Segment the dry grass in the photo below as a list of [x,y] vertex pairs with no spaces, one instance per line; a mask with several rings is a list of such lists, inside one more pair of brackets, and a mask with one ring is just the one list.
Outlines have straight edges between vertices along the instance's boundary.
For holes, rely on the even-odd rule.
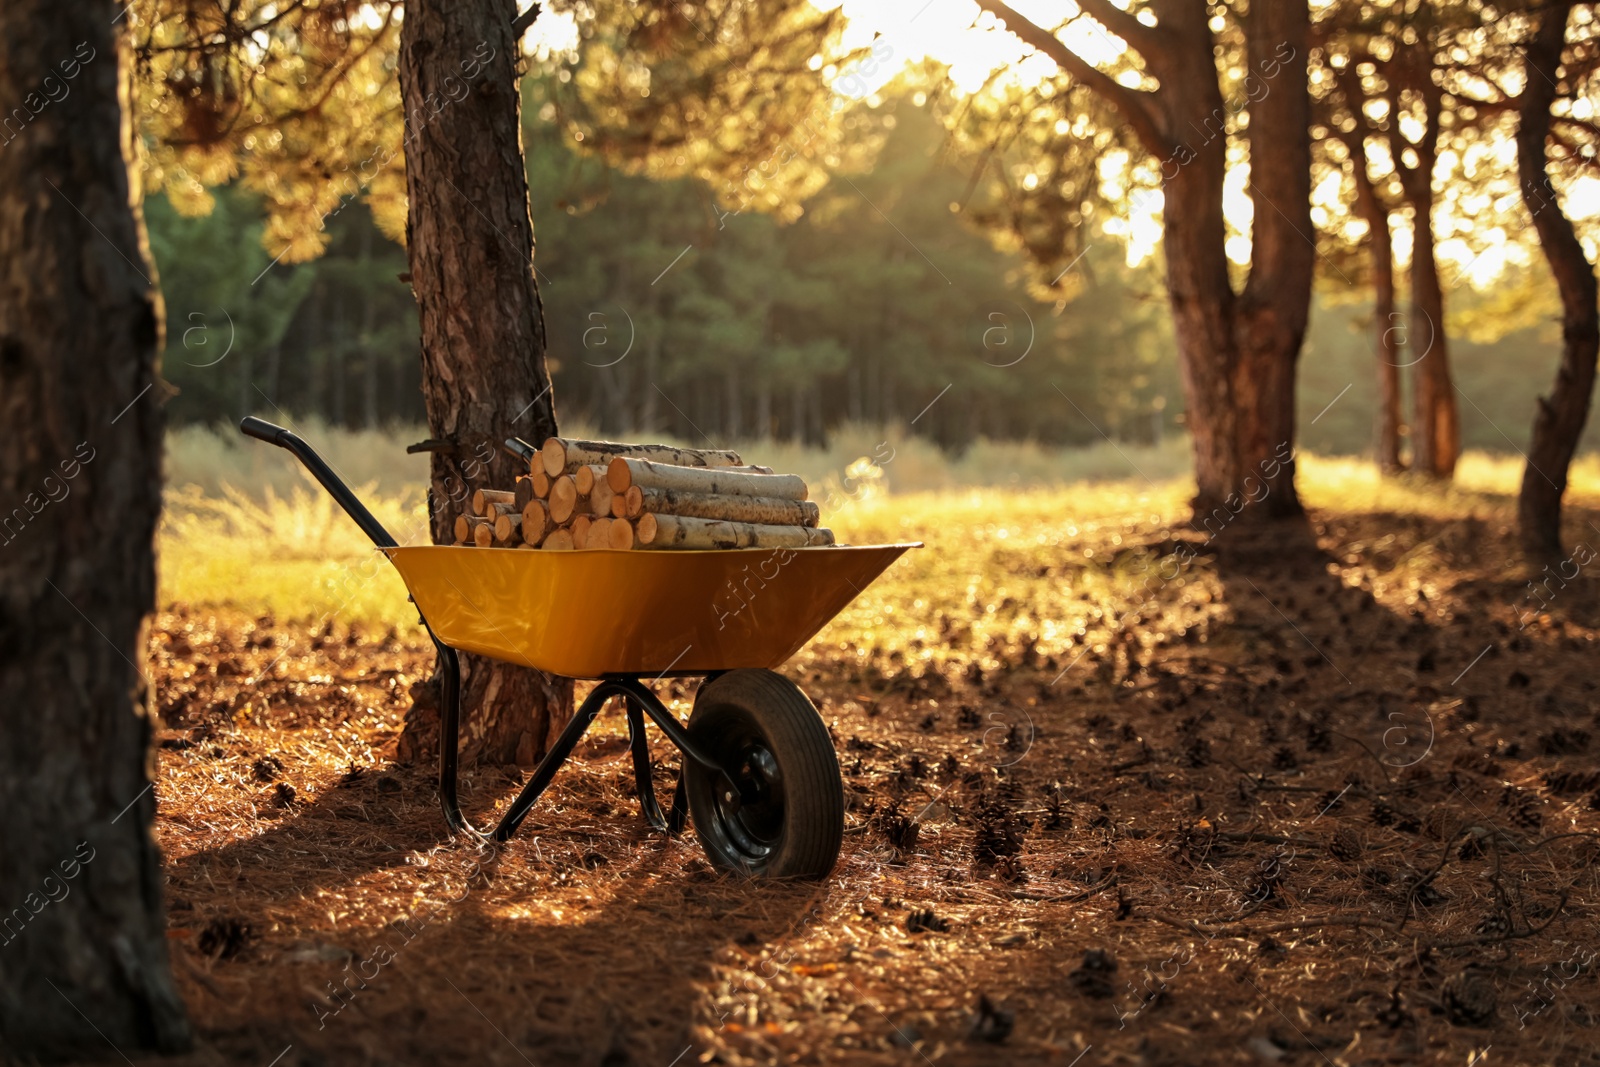
[[[343,581],[338,564],[369,557],[342,519],[310,500],[180,500],[163,532],[165,611],[151,647],[164,718],[157,833],[168,859],[173,954],[202,1042],[192,1064],[303,1064],[997,1064],[1471,1064],[1590,1065],[1600,1004],[1592,953],[1600,775],[1593,772],[1600,587],[1585,573],[1534,612],[1508,536],[1515,466],[1474,457],[1450,494],[1382,484],[1355,463],[1306,461],[1312,529],[1230,527],[1210,545],[1184,521],[1182,481],[1015,492],[985,489],[890,497],[869,489],[839,501],[831,520],[852,541],[922,537],[930,547],[903,560],[785,668],[816,699],[838,742],[851,808],[840,870],[823,886],[751,886],[715,874],[690,835],[674,842],[647,832],[637,813],[616,715],[609,715],[515,840],[490,864],[446,837],[428,770],[391,763],[408,687],[432,662],[390,578]],[[480,768],[466,784],[480,822],[508,800],[522,772]],[[1585,467],[1568,538],[1599,544],[1600,477]],[[1161,566],[1180,545],[1195,559],[1169,581]],[[668,792],[675,758],[659,746],[658,790]],[[300,528],[303,548],[260,534]],[[669,691],[686,713],[693,685]]]

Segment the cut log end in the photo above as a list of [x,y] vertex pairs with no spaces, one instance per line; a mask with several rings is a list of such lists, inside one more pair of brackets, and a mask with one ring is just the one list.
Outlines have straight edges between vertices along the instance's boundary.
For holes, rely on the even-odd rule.
[[564,524],[571,518],[575,509],[578,497],[577,489],[571,476],[561,475],[550,484],[549,507],[551,519],[558,524]]

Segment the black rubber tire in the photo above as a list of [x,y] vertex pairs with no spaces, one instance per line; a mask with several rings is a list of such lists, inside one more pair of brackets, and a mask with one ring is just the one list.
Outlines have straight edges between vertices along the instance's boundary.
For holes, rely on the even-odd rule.
[[740,669],[723,674],[700,687],[687,729],[695,743],[723,764],[728,778],[685,758],[685,782],[691,817],[703,849],[717,867],[754,877],[767,878],[822,879],[832,871],[840,851],[844,826],[844,795],[838,759],[826,727],[814,705],[794,683],[770,670]]

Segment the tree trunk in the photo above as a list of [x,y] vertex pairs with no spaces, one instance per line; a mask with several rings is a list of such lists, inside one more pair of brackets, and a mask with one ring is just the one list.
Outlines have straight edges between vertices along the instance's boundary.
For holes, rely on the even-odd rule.
[[[433,453],[430,507],[434,543],[453,543],[452,519],[476,487],[510,487],[521,468],[494,445],[512,434],[536,442],[557,433],[545,357],[545,330],[533,266],[533,236],[521,143],[513,0],[414,0],[408,4],[401,37],[400,76],[405,112],[409,263],[420,311],[423,389],[431,437],[454,443],[454,450]],[[572,683],[528,669],[463,655],[463,706],[467,709],[464,760],[531,763],[544,750],[547,737],[571,716]],[[420,690],[400,741],[401,759],[420,759],[438,750],[437,699]]]
[[[1381,473],[1392,475],[1402,472],[1401,428],[1400,332],[1396,328],[1398,321],[1393,235],[1388,206],[1379,196],[1369,172],[1364,123],[1358,122],[1356,128],[1343,135],[1351,160],[1358,216],[1368,225],[1374,305],[1373,310],[1374,349],[1377,358],[1378,406],[1375,431],[1377,460]],[[1346,106],[1359,116],[1363,101],[1359,78],[1353,67],[1347,67],[1340,79]]]
[[1235,295],[1227,257],[1223,194],[1227,166],[1226,107],[1221,94],[1205,9],[1173,9],[1171,75],[1164,78],[1167,125],[1183,138],[1165,166],[1164,252],[1195,462],[1196,518],[1240,514],[1249,500],[1254,515],[1291,515],[1301,510],[1293,479],[1294,391],[1296,365],[1309,314],[1314,247],[1309,245],[1310,105],[1305,86],[1307,13],[1301,4],[1264,5],[1250,17],[1251,76],[1262,84],[1251,118],[1254,262],[1244,295]]
[[1552,395],[1540,398],[1518,501],[1519,534],[1524,549],[1533,560],[1545,561],[1562,557],[1560,534],[1561,504],[1571,463],[1588,416],[1600,352],[1600,285],[1570,220],[1564,213],[1547,174],[1546,145],[1571,3],[1555,3],[1545,14],[1538,32],[1527,47],[1527,76],[1517,138],[1521,187],[1543,249],[1556,280],[1563,307],[1563,355]]
[[[184,1049],[189,1028],[169,970],[159,854],[148,833],[156,805],[150,779],[151,685],[138,666],[145,661],[145,625],[155,597],[153,537],[160,506],[161,387],[156,380],[162,313],[147,252],[132,157],[130,55],[116,4],[96,0],[66,5],[40,0],[13,0],[0,6],[0,114],[36,114],[0,152],[0,421],[7,429],[0,451],[0,499],[7,501],[0,571],[0,813],[0,1059],[25,1061]],[[47,90],[71,80],[72,91],[44,102]],[[106,513],[118,516],[116,537],[102,534]]]
[[1309,6],[1299,1],[1254,5],[1246,20],[1250,144],[1253,248],[1250,274],[1237,308],[1238,365],[1234,375],[1234,394],[1239,416],[1235,446],[1244,478],[1233,489],[1251,499],[1253,485],[1264,482],[1264,498],[1252,506],[1271,516],[1297,515],[1303,511],[1295,488],[1296,388],[1297,366],[1309,320],[1316,254],[1316,233],[1311,214],[1311,102],[1308,88]]
[[1223,207],[1231,112],[1221,89],[1213,6],[1194,0],[1173,0],[1152,6],[1158,25],[1150,26],[1110,0],[1079,0],[1078,8],[1124,39],[1161,85],[1159,89],[1134,91],[1072,51],[1053,31],[1023,17],[1002,0],[977,0],[977,4],[1107,102],[1161,167],[1165,197],[1163,249],[1195,463],[1197,519],[1298,514],[1301,510],[1294,483],[1295,374],[1309,314],[1315,248],[1310,213],[1310,101],[1306,76],[1310,39],[1310,9],[1301,2],[1253,3],[1244,19],[1249,67],[1242,89],[1249,102],[1248,133],[1252,172],[1254,262],[1243,294],[1235,293],[1226,251],[1227,233]]
[[1401,455],[1402,407],[1400,364],[1400,335],[1395,328],[1398,318],[1393,244],[1387,211],[1380,208],[1372,222],[1371,239],[1374,303],[1374,340],[1377,357],[1378,403],[1376,434],[1377,458],[1381,473],[1393,475],[1405,470]]
[[1414,233],[1411,274],[1412,302],[1407,344],[1413,354],[1408,361],[1416,368],[1412,427],[1413,469],[1429,477],[1445,480],[1453,478],[1460,451],[1459,418],[1450,368],[1444,313],[1444,296],[1439,276],[1432,223],[1434,196],[1431,186],[1432,166],[1421,168],[1412,198],[1414,210]]

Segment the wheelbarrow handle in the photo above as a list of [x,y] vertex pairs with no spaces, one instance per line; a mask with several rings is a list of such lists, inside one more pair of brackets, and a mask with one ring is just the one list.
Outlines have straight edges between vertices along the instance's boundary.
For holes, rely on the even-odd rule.
[[359,500],[349,488],[311,446],[288,429],[252,416],[248,416],[240,421],[240,431],[247,436],[281,447],[293,453],[378,548],[397,547],[398,543]]

